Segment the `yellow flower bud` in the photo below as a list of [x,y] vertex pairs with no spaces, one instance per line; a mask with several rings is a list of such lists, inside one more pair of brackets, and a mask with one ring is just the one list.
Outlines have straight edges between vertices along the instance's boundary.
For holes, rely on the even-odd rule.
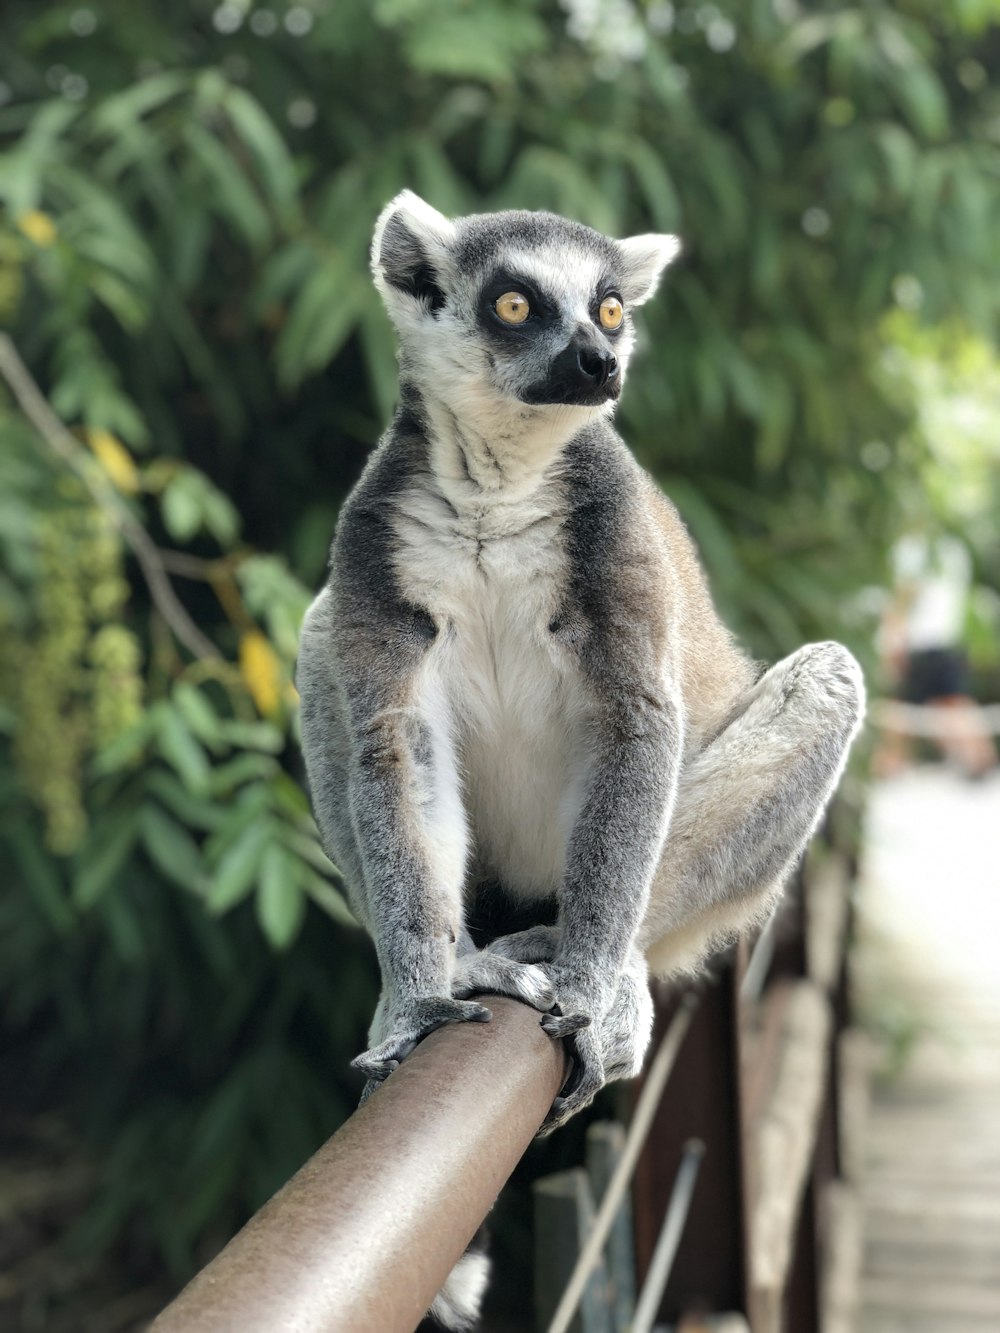
[[266,637],[259,630],[252,630],[242,635],[239,646],[239,665],[242,678],[259,712],[266,717],[276,712],[281,701],[282,681],[282,669],[277,655]]
[[17,219],[17,225],[21,232],[38,247],[48,248],[55,244],[58,233],[56,224],[48,214],[36,209],[24,211]]
[[136,494],[140,488],[139,474],[131,455],[122,443],[108,431],[102,428],[86,428],[86,438],[91,448],[114,485],[121,491],[131,494]]

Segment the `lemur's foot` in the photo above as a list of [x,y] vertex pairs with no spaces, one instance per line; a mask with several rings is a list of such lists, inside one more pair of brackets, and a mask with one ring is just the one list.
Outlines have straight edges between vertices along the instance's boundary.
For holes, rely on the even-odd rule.
[[487,948],[464,955],[457,961],[452,987],[453,996],[463,998],[482,992],[512,996],[543,1012],[550,1010],[555,1003],[555,991],[550,980],[543,969]]
[[561,932],[557,926],[539,925],[525,930],[497,938],[488,945],[486,951],[523,963],[549,963],[554,959],[561,937]]
[[[425,997],[413,1001],[387,1017],[388,1036],[377,1045],[364,1052],[352,1061],[352,1067],[357,1068],[376,1084],[384,1081],[413,1050],[422,1039],[438,1028],[452,1022],[489,1022],[493,1015],[488,1008],[478,1003],[447,997]],[[371,1093],[366,1087],[362,1101]]]

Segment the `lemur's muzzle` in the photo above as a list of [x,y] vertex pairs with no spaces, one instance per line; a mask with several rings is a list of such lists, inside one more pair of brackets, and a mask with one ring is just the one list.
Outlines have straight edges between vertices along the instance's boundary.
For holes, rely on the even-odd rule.
[[599,336],[588,331],[574,336],[564,349],[553,359],[545,379],[531,386],[523,396],[525,401],[536,404],[598,405],[619,395],[621,383],[620,366],[616,355]]

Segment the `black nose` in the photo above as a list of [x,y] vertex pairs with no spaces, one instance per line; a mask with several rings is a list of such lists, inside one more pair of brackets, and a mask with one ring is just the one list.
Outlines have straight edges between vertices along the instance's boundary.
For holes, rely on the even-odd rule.
[[579,372],[596,387],[602,387],[617,376],[619,368],[616,356],[608,350],[582,347],[578,349],[577,360]]

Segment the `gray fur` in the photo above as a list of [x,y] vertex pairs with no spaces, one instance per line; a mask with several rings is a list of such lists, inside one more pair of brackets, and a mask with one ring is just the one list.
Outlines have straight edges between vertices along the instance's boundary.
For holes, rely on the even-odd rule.
[[[768,915],[832,793],[864,710],[861,674],[852,657],[838,644],[809,645],[759,677],[718,620],[689,538],[674,509],[631,457],[610,424],[634,342],[631,310],[650,296],[678,246],[674,237],[644,236],[620,243],[553,215],[516,212],[448,220],[407,192],[387,206],[372,242],[375,279],[400,338],[402,404],[339,517],[328,583],[306,617],[298,672],[304,748],[316,816],[326,848],[345,873],[355,910],[375,940],[384,986],[367,1050],[357,1061],[375,1087],[430,1029],[448,1021],[489,1021],[489,1009],[468,997],[485,991],[512,994],[543,1011],[542,1025],[555,1037],[573,1036],[577,1069],[546,1122],[551,1129],[585,1105],[608,1078],[633,1075],[640,1067],[652,1024],[647,977],[695,970],[712,949]],[[558,900],[558,923],[474,949],[464,922],[468,887],[489,876],[520,904]],[[532,318],[517,328],[502,325],[493,302],[505,290],[522,291],[531,300]],[[597,309],[608,292],[622,298],[627,316],[618,331],[601,327]]]

